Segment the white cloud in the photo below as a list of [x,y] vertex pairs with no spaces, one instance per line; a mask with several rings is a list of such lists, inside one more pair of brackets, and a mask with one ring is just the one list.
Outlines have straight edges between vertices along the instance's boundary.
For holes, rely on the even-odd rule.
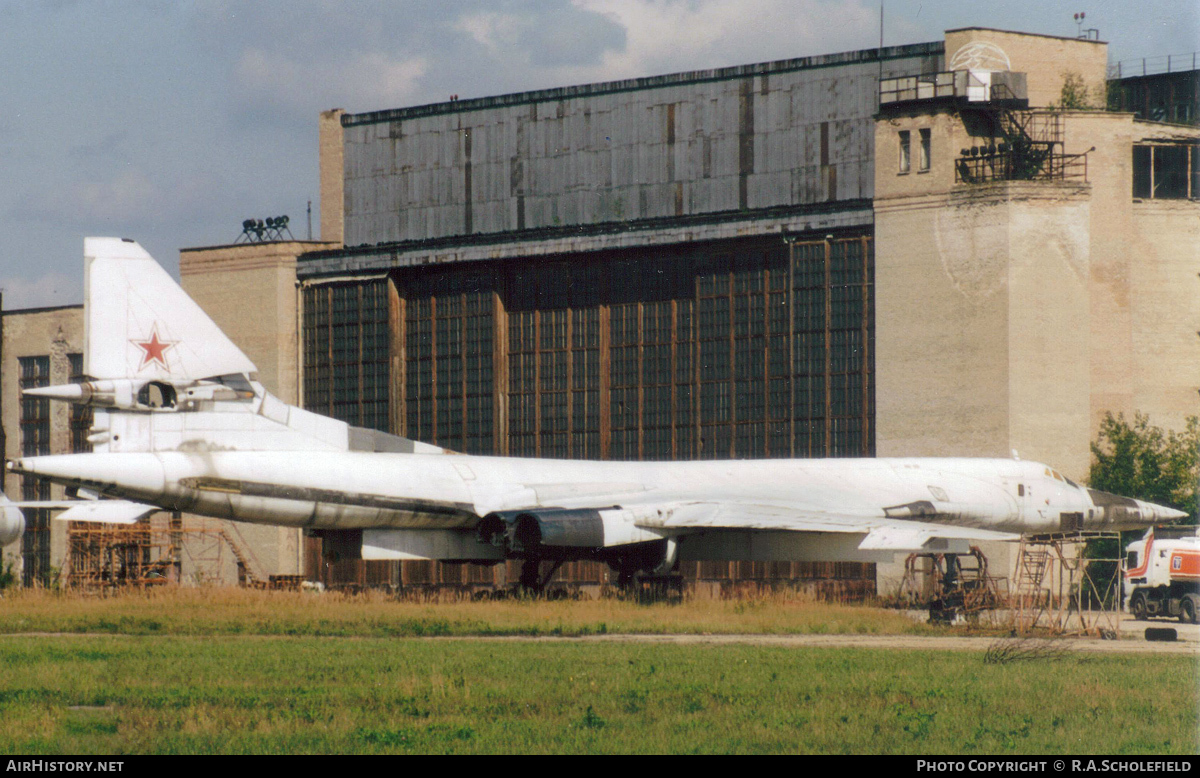
[[362,54],[336,71],[333,85],[339,94],[347,95],[351,103],[376,106],[397,104],[408,100],[418,91],[420,82],[430,65],[424,57],[416,56],[407,59],[395,60],[381,52]]
[[49,272],[36,277],[12,277],[0,278],[0,288],[3,292],[3,310],[12,310],[78,304],[82,298],[82,279],[78,277],[71,277],[55,272]]
[[158,187],[138,169],[128,169],[120,172],[110,180],[77,182],[71,186],[65,199],[75,219],[87,222],[125,222],[145,216],[148,211],[161,207],[163,197]]
[[483,11],[482,12],[465,14],[457,19],[452,28],[466,34],[493,53],[501,53],[501,49],[516,43],[520,21],[516,15]]
[[683,69],[707,68],[759,62],[877,46],[878,12],[852,0],[575,0],[580,7],[615,18],[627,31],[628,39],[624,52],[608,54],[603,69],[619,79]]
[[380,51],[359,52],[331,61],[320,58],[320,51],[300,62],[283,53],[250,48],[243,51],[234,68],[235,85],[247,107],[267,107],[312,118],[317,111],[332,105],[343,105],[352,110],[374,110],[381,106],[394,106],[409,100],[418,91],[429,64],[426,58],[419,56],[397,58]]
[[177,223],[211,215],[222,210],[230,192],[221,177],[210,172],[173,169],[158,171],[152,176],[138,168],[125,168],[107,176],[99,175],[83,178],[58,187],[42,186],[11,210],[17,216],[60,225],[75,225],[88,230],[116,230]]

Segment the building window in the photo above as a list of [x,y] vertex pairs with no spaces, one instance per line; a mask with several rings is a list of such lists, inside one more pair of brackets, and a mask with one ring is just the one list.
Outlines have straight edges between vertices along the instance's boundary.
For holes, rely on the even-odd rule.
[[307,408],[357,426],[381,430],[388,429],[389,411],[388,381],[389,323],[387,280],[378,279],[356,284],[332,284],[305,288],[304,297],[304,403]]
[[1195,199],[1200,197],[1200,145],[1193,143],[1136,144],[1133,148],[1133,197],[1140,199]]
[[924,172],[930,170],[931,158],[931,130],[922,128],[919,132],[920,141],[919,158],[919,171]]
[[[49,510],[25,509],[27,527],[22,539],[23,584],[27,586],[51,584]],[[21,452],[23,456],[41,456],[50,454],[50,401],[45,398],[23,397],[20,405]],[[20,377],[21,390],[49,386],[50,356],[19,357]],[[49,482],[24,475],[22,479],[22,499],[27,500],[50,500]]]
[[[50,414],[48,398],[21,397],[21,412],[22,456],[39,456],[49,454]],[[50,360],[49,356],[19,357],[21,390],[49,386]]]
[[439,274],[428,271],[405,279],[406,287],[399,292],[404,301],[405,355],[401,384],[396,388],[401,396],[402,435],[470,454],[489,454],[494,452],[493,434],[494,382],[493,358],[496,333],[494,329],[494,279],[491,273]]
[[911,166],[911,139],[909,131],[901,131],[899,134],[899,173],[904,174],[910,172]]
[[[396,271],[397,313],[392,336],[405,343],[393,389],[399,406],[392,432],[468,453],[597,459],[668,459],[839,456],[861,456],[873,453],[873,254],[868,236],[811,241],[747,240],[663,249],[652,254],[623,250],[569,262],[540,260]],[[347,363],[330,372],[328,324],[317,302],[306,300],[305,394],[314,410],[329,409],[341,375],[357,372]],[[316,288],[329,302],[328,290]]]

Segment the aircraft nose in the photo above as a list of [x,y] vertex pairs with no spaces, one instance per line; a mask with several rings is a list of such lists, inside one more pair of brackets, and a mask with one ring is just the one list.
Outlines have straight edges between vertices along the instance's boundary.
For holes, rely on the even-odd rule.
[[1187,517],[1187,513],[1169,507],[1117,495],[1093,489],[1087,489],[1096,510],[1094,519],[1088,523],[1095,529],[1140,529],[1158,524],[1171,523]]
[[1188,513],[1168,507],[1138,500],[1137,503],[1139,510],[1144,518],[1148,517],[1151,523],[1159,524],[1162,523],[1172,523],[1187,517]]

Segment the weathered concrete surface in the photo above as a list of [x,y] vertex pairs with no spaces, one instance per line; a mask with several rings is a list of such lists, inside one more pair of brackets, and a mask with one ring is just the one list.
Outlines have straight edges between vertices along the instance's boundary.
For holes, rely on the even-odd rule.
[[[10,311],[3,312],[3,361],[0,365],[0,391],[3,397],[3,429],[6,435],[4,456],[9,459],[21,456],[24,437],[21,422],[23,405],[20,398],[21,357],[48,357],[47,385],[70,383],[72,375],[70,354],[82,355],[84,342],[83,308],[79,305],[48,308]],[[70,403],[44,401],[49,413],[49,446],[52,453],[71,452]],[[50,521],[50,565],[62,570],[67,549],[65,523]],[[3,549],[3,563],[13,563],[18,579],[21,574],[22,543],[13,543]],[[6,494],[13,500],[22,500],[22,478],[10,474],[5,478]],[[50,499],[63,499],[63,486],[50,486]]]
[[866,51],[472,100],[342,117],[345,167],[345,244],[354,245],[575,225],[656,219],[870,198],[873,192],[873,115],[877,108],[877,78],[938,70],[942,44],[931,43]]

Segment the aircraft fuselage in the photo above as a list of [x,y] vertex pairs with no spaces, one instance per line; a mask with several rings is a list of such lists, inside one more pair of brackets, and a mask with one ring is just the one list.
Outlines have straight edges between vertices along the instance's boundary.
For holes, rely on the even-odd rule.
[[1012,460],[954,458],[694,461],[690,462],[606,462],[451,455],[316,451],[290,456],[272,452],[173,452],[66,455],[18,459],[12,469],[111,496],[224,519],[317,529],[469,529],[488,513],[534,505],[568,508],[607,505],[633,506],[731,500],[767,505],[805,504],[832,513],[888,517],[1015,533],[1036,533],[1072,529],[1120,529],[1166,520],[1151,504],[1106,495],[1072,484],[1041,463]]

